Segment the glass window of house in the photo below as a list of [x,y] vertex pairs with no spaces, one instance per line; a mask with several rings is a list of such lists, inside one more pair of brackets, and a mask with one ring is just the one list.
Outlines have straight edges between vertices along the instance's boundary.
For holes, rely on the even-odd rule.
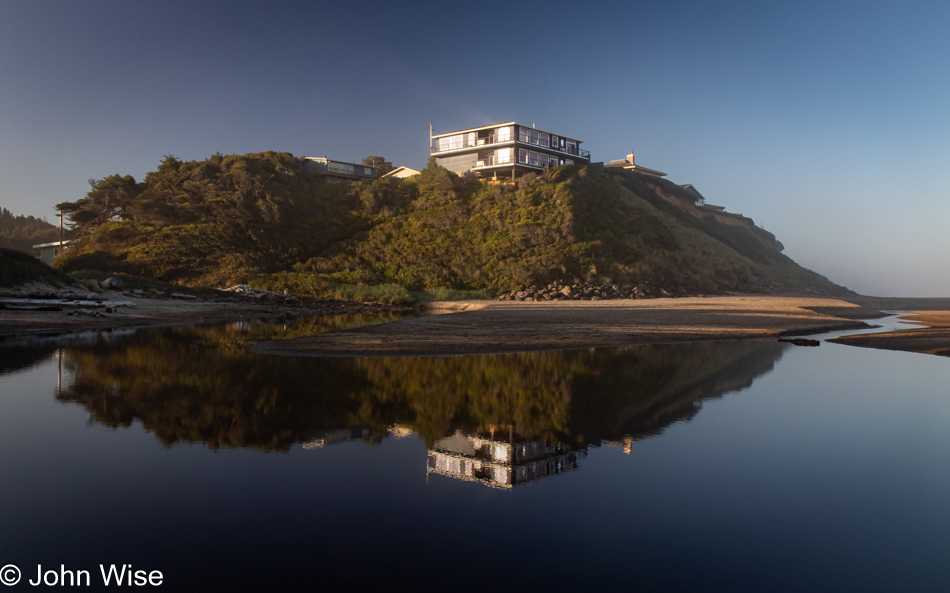
[[537,166],[539,163],[539,153],[532,151],[528,151],[528,164]]
[[571,154],[577,154],[576,148],[576,144],[574,141],[568,140],[566,144],[567,145],[567,149],[566,151]]
[[506,142],[511,140],[511,128],[507,126],[496,129],[496,142]]
[[504,148],[496,150],[495,163],[498,164],[507,163],[511,161],[511,150],[510,146],[509,148]]
[[525,149],[519,149],[518,160],[518,162],[522,163],[526,163],[527,161],[527,155],[528,151]]
[[544,147],[548,147],[550,142],[549,138],[550,138],[549,134],[542,132],[539,134],[540,146]]
[[553,168],[558,166],[558,160],[557,158],[553,156],[549,156],[548,158],[549,162],[549,167]]
[[519,141],[526,142],[528,141],[528,129],[520,125],[519,130]]
[[558,136],[552,134],[551,138],[551,142],[550,146],[553,148],[557,149],[559,146],[559,141]]
[[537,145],[539,142],[539,134],[537,130],[531,129],[528,132],[528,142]]

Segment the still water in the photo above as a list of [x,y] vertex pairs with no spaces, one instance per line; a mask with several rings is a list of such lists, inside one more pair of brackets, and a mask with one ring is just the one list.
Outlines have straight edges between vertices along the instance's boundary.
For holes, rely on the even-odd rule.
[[[247,348],[259,340],[319,331],[326,320],[284,325],[241,324],[71,335],[65,338],[0,342],[0,565],[17,564],[24,579],[10,590],[29,589],[38,569],[89,570],[96,590],[100,563],[161,571],[165,590],[318,590],[325,587],[469,590],[491,588],[678,591],[946,591],[950,585],[950,395],[947,391],[950,361],[940,357],[863,349],[826,343],[811,349],[768,341],[719,342],[542,353],[426,358],[287,358],[249,354]],[[362,321],[335,320],[336,328]]]

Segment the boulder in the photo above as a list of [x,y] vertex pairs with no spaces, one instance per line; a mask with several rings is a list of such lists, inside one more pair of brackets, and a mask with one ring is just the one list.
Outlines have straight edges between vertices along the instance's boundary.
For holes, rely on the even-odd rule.
[[82,283],[85,289],[91,292],[96,293],[101,293],[102,289],[98,281],[94,279],[86,279],[82,281]]
[[123,283],[121,279],[117,277],[110,277],[101,282],[101,287],[107,290],[113,290],[118,289],[122,287]]

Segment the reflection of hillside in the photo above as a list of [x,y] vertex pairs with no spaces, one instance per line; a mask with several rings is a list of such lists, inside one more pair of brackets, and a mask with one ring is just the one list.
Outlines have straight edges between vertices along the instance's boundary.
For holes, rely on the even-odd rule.
[[247,354],[248,344],[280,333],[313,331],[313,327],[248,327],[208,326],[139,332],[102,342],[65,347],[64,363],[70,377],[57,397],[83,404],[96,422],[115,427],[139,422],[164,443],[199,442],[211,447],[246,447],[284,452],[297,442],[315,446],[341,441],[379,442],[394,424],[423,436],[430,450],[456,454],[444,447],[454,433],[496,441],[497,434],[505,433],[508,443],[535,443],[564,453],[604,441],[633,440],[662,431],[669,424],[693,417],[703,400],[749,385],[756,377],[770,370],[786,345],[772,342],[713,342],[613,349],[454,357],[353,359],[273,357]]
[[[586,427],[591,441],[631,439],[635,440],[660,433],[671,424],[690,419],[698,413],[704,400],[720,397],[726,393],[747,388],[758,377],[771,371],[788,344],[777,342],[730,341],[726,342],[700,342],[687,345],[665,345],[624,349],[628,357],[626,367],[610,369],[607,373],[626,384],[628,392],[582,389],[593,397],[574,400],[571,412],[573,419]],[[606,407],[614,412],[607,416],[600,411]]]

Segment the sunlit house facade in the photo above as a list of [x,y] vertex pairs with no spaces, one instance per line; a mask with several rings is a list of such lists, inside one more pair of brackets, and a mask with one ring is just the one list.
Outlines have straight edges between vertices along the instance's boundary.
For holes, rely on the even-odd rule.
[[588,164],[590,160],[589,151],[580,148],[581,141],[576,139],[512,122],[498,124],[434,135],[430,132],[430,154],[436,158],[437,164],[459,174],[471,173],[483,178],[515,177],[528,172],[536,172],[546,168],[566,164]]

